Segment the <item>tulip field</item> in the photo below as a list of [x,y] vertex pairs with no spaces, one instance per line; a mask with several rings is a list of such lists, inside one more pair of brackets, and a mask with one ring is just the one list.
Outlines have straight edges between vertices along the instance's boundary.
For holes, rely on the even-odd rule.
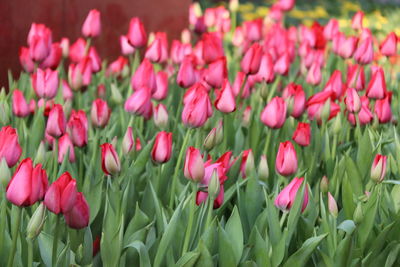
[[21,72],[13,77],[10,72],[8,88],[0,89],[0,266],[156,266],[272,266],[328,266],[400,266],[400,137],[398,122],[400,112],[398,34],[397,25],[386,24],[381,30],[368,23],[362,10],[356,10],[346,18],[329,17],[322,21],[290,22],[291,16],[298,14],[294,0],[271,1],[261,12],[249,16],[237,0],[232,0],[224,5],[204,8],[197,1],[190,5],[188,22],[180,37],[174,40],[164,32],[150,32],[139,17],[131,18],[129,28],[119,28],[121,55],[115,59],[102,58],[96,49],[103,21],[99,10],[93,9],[82,23],[81,37],[72,41],[66,36],[56,41],[51,28],[39,23],[32,23],[25,46],[20,48]]

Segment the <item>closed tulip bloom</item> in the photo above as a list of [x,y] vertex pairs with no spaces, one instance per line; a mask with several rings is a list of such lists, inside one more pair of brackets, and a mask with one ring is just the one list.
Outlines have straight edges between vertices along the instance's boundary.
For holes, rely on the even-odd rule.
[[156,76],[156,91],[152,94],[152,98],[160,101],[166,98],[168,94],[169,89],[168,86],[168,74],[164,71],[159,71]]
[[278,8],[284,11],[289,11],[293,8],[295,4],[295,0],[278,0],[276,4]]
[[256,76],[256,81],[259,82],[264,82],[269,83],[273,82],[275,77],[273,61],[269,53],[264,53],[262,56],[260,64],[259,71],[255,74]]
[[143,24],[139,18],[135,17],[130,20],[129,30],[127,35],[129,42],[133,47],[138,48],[144,47],[147,43],[147,35]]
[[18,117],[24,117],[28,116],[31,112],[30,107],[29,107],[23,94],[20,90],[16,89],[13,91],[12,100],[12,106],[13,114]]
[[32,86],[36,94],[39,98],[51,99],[55,97],[56,96],[59,83],[58,72],[57,70],[53,71],[50,69],[43,70],[38,68],[36,73],[32,74],[31,78]]
[[221,89],[222,90],[217,90],[215,91],[217,96],[216,95],[215,105],[216,109],[224,113],[229,113],[233,112],[236,108],[236,105],[234,96],[229,82],[226,78],[225,80]]
[[374,159],[371,168],[371,179],[377,183],[382,182],[385,176],[386,172],[387,156],[381,155],[382,154],[377,154]]
[[111,110],[108,106],[107,102],[99,98],[94,101],[93,100],[91,111],[91,118],[92,124],[96,127],[102,128],[105,127],[108,123],[111,114]]
[[8,201],[17,206],[30,206],[34,204],[39,200],[43,199],[45,193],[47,189],[48,181],[46,171],[43,169],[41,163],[34,166],[32,161],[30,158],[26,158],[20,163],[15,172],[13,176],[9,182],[6,189],[6,196]]
[[[236,98],[240,93],[240,91],[242,92],[240,97],[242,98],[246,98],[249,97],[250,93],[250,84],[248,80],[247,78],[246,80],[246,74],[240,71],[239,71],[236,76],[234,82],[232,86],[232,90]],[[244,85],[242,84],[245,83]]]
[[138,90],[143,87],[149,87],[153,93],[156,89],[156,77],[152,63],[147,59],[145,58],[139,66],[135,72],[136,73],[132,76],[131,83],[133,90]]
[[276,170],[280,175],[285,176],[289,176],[295,173],[297,170],[298,165],[297,156],[296,149],[295,151],[293,144],[289,141],[285,141],[287,142],[280,143],[278,152],[276,158],[276,165],[275,163]]
[[260,118],[261,116],[261,121],[267,126],[274,129],[281,128],[284,124],[286,120],[286,115],[287,109],[286,104],[283,98],[277,96],[272,99],[266,106],[262,112]]
[[49,114],[47,123],[46,128],[46,133],[52,136],[53,137],[57,138],[63,135],[66,131],[66,121],[64,113],[63,108],[60,104],[54,104]]
[[205,73],[205,80],[210,86],[214,88],[218,88],[222,87],[224,81],[227,77],[227,66],[226,59],[227,58],[223,57],[209,64],[209,66]]
[[360,111],[361,107],[361,101],[359,96],[357,92],[354,88],[348,88],[346,92],[346,96],[345,101],[346,107],[348,111],[353,113],[357,113]]
[[44,69],[47,68],[56,69],[60,63],[61,62],[62,54],[62,49],[59,43],[53,43],[51,47],[49,55],[47,56],[43,62],[41,62],[40,67],[40,68]]
[[75,155],[74,146],[68,133],[65,133],[64,135],[60,137],[58,144],[58,162],[61,163],[63,162],[65,156],[69,153],[69,157],[68,159],[70,163],[75,162]]
[[63,37],[60,42],[60,46],[62,50],[62,56],[65,58],[67,58],[69,54],[70,42],[69,38]]
[[330,19],[326,26],[324,27],[323,34],[326,40],[332,40],[335,35],[339,32],[339,24],[337,20],[333,18],[334,19]]
[[159,103],[154,109],[154,113],[153,120],[154,118],[154,123],[157,127],[162,128],[162,129],[167,127],[168,125],[168,113],[167,109],[165,105],[161,103]]
[[380,123],[386,123],[390,122],[392,118],[392,114],[389,97],[387,95],[384,99],[380,99],[376,101],[375,106],[375,114],[376,114],[378,118]]
[[171,158],[172,146],[172,133],[164,132],[166,131],[162,131],[157,134],[151,153],[152,160],[157,163],[163,163],[167,162]]
[[366,96],[362,96],[361,98],[360,96],[361,104],[361,108],[358,114],[356,115],[352,113],[350,113],[348,114],[348,118],[349,122],[353,125],[356,125],[356,120],[355,116],[358,116],[360,124],[363,125],[367,124],[371,122],[373,118],[373,115],[369,108],[369,100]]
[[246,74],[256,74],[259,70],[263,53],[263,49],[262,48],[258,43],[254,43],[246,52],[241,62],[241,70]]
[[308,72],[306,80],[307,82],[308,83],[312,85],[318,85],[321,81],[322,77],[321,70],[321,65],[320,67],[318,63],[313,63],[311,66],[311,67]]
[[[296,198],[296,196],[301,186],[304,181],[303,177],[299,178],[295,177],[278,195],[275,199],[274,203],[276,207],[286,212],[290,210],[294,203]],[[308,204],[308,189],[307,185],[305,185],[303,202],[302,205],[302,212],[304,211]]]
[[88,15],[86,18],[82,27],[82,35],[88,38],[91,38],[99,36],[101,32],[101,26],[100,13],[97,9],[93,9],[91,10],[90,10]]
[[385,97],[387,89],[386,88],[386,84],[384,72],[382,68],[378,67],[372,74],[372,77],[370,81],[366,90],[366,96],[370,98],[377,99],[382,99]]
[[[219,208],[223,203],[224,199],[224,186],[222,185],[220,185],[219,190],[219,192],[217,196],[214,200],[213,207],[215,209]],[[202,203],[206,201],[208,197],[208,192],[198,191],[196,197],[196,205],[198,206]]]
[[306,106],[307,106],[308,118],[311,120],[315,119],[320,123],[323,118],[322,113],[323,109],[328,106],[330,108],[326,111],[328,112],[327,117],[328,120],[336,116],[340,111],[340,106],[336,103],[332,101],[332,92],[330,91],[322,91],[320,92],[315,94],[308,99]]
[[87,43],[85,39],[81,38],[79,38],[70,46],[69,53],[69,58],[73,63],[77,63],[84,59],[86,55],[87,51],[86,50]]
[[219,34],[220,33],[213,32],[211,33],[204,33],[202,37],[202,41],[203,45],[202,50],[202,56],[204,61],[208,64],[224,56],[224,52],[222,42],[222,40]]
[[380,50],[381,54],[388,57],[391,56],[395,56],[397,53],[397,37],[395,33],[394,32],[390,32],[385,39],[380,45]]
[[328,192],[328,209],[329,211],[333,216],[337,217],[338,213],[338,209],[337,204],[334,198],[330,192]]
[[71,88],[66,80],[61,80],[61,86],[62,94],[64,101],[71,100],[74,98],[73,91],[72,92]]
[[213,112],[210,99],[208,95],[207,91],[203,85],[197,83],[189,89],[185,95],[184,100],[184,107],[182,113],[182,120],[184,124],[190,127],[194,127],[195,128],[203,126],[209,117],[211,117]]
[[75,205],[78,193],[77,190],[76,180],[72,178],[69,172],[64,172],[58,179],[51,184],[46,193],[44,199],[44,203],[48,210],[56,214],[70,212],[74,205]]
[[274,68],[274,72],[281,75],[286,76],[289,72],[290,65],[290,61],[288,53],[285,53],[281,55],[275,63]]
[[343,58],[351,58],[356,50],[358,41],[358,38],[353,36],[347,37],[343,36],[343,39],[335,40],[340,43],[338,43],[338,54]]
[[196,182],[200,182],[203,180],[205,172],[205,168],[203,159],[200,150],[197,149],[193,147],[189,147],[186,152],[186,156],[184,166],[184,174],[186,178],[192,180]]
[[307,123],[299,122],[295,131],[293,134],[292,138],[298,145],[303,146],[308,146],[310,143],[311,135],[311,131],[310,124]]
[[71,139],[73,144],[78,147],[82,147],[86,145],[88,141],[88,121],[85,112],[82,110],[77,110],[79,111],[72,110],[72,112],[69,120],[67,124],[67,130]]
[[91,68],[93,73],[96,73],[100,71],[102,66],[101,63],[102,65],[101,59],[95,47],[90,47],[87,58],[88,57],[90,59],[91,63]]
[[122,151],[124,155],[130,154],[128,153],[131,152],[134,147],[135,143],[134,137],[133,135],[133,131],[131,126],[130,125],[127,129],[125,134],[123,138],[122,145]]
[[121,35],[119,40],[120,42],[121,53],[126,56],[131,55],[135,53],[135,47],[134,47],[130,44],[127,36],[123,35]]
[[71,228],[76,229],[81,229],[87,227],[89,224],[90,215],[90,211],[89,206],[83,194],[84,193],[78,192],[75,204],[72,209],[68,212],[64,214],[65,221],[67,225]]
[[372,62],[374,55],[373,43],[372,38],[371,36],[366,37],[360,41],[358,46],[354,53],[354,59],[360,64],[368,64]]
[[263,22],[261,18],[259,19],[257,19],[249,21],[245,21],[243,24],[243,28],[245,35],[246,39],[250,41],[258,41],[262,39],[262,27]]
[[125,57],[119,56],[116,61],[111,62],[107,69],[106,73],[107,77],[109,75],[113,75],[117,77],[125,76],[123,75],[128,72],[128,66],[129,64],[128,59],[124,58]]
[[161,63],[165,62],[168,58],[168,45],[167,36],[165,32],[158,32],[155,34],[155,38],[154,40],[149,46],[146,51],[145,56],[145,58],[147,58],[151,61],[157,63]]
[[108,143],[105,143],[101,145],[101,158],[102,168],[103,172],[107,175],[115,175],[119,173],[121,168],[119,157],[112,144]]
[[194,56],[190,55],[184,57],[178,71],[177,78],[177,82],[180,87],[187,88],[191,87],[197,81],[197,77],[195,67],[195,60]]
[[332,95],[333,99],[337,99],[341,98],[341,97],[344,92],[343,93],[344,86],[342,80],[342,74],[340,70],[335,70],[332,74],[330,78],[326,84],[323,90],[332,92],[331,97]]
[[38,24],[32,23],[28,36],[28,42],[30,55],[31,59],[35,62],[42,62],[50,54],[52,42],[52,34],[51,30],[42,24]]
[[93,70],[92,72],[92,61],[89,57],[85,57],[80,62],[76,64],[70,64],[68,70],[68,80],[70,85],[73,90],[78,91],[82,89],[85,89],[91,82]]
[[132,114],[134,114],[142,116],[147,119],[150,119],[152,115],[153,110],[152,109],[151,96],[150,89],[148,88],[143,88],[138,90],[137,90],[126,100],[125,105],[124,107],[126,111]]
[[303,113],[305,109],[306,98],[305,93],[301,85],[293,83],[289,83],[285,89],[284,90],[282,96],[286,101],[288,106],[288,110],[292,110],[290,115],[296,118],[300,117]]
[[20,63],[23,68],[26,72],[31,73],[34,71],[35,66],[33,61],[30,57],[30,55],[29,48],[25,47],[20,47],[19,52],[19,57]]
[[355,90],[360,91],[364,89],[365,85],[365,77],[364,68],[360,65],[355,64],[353,65],[349,65],[347,71],[347,79],[346,83],[347,87],[351,87],[357,89]]
[[357,11],[354,15],[352,19],[351,27],[355,30],[362,30],[363,28],[363,23],[364,13],[361,11]]

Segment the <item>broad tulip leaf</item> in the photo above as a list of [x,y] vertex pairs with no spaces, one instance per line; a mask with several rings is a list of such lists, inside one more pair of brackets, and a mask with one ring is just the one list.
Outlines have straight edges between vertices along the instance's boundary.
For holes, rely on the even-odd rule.
[[140,259],[140,266],[143,267],[151,267],[150,257],[149,256],[146,246],[140,241],[135,241],[133,242],[128,244],[124,247],[125,249],[130,247],[136,249],[139,255]]

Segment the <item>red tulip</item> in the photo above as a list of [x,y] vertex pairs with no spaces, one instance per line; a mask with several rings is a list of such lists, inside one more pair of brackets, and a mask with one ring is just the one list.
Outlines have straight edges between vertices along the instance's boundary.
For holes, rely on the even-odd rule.
[[322,78],[321,67],[318,63],[314,62],[311,66],[308,72],[306,80],[307,82],[308,83],[312,85],[317,85],[321,82]]
[[42,62],[50,54],[52,42],[52,34],[51,30],[42,24],[38,24],[32,23],[28,36],[28,42],[30,55],[31,59],[35,62]]
[[142,116],[147,119],[150,119],[152,115],[153,110],[152,106],[150,89],[148,88],[137,89],[126,101],[124,107],[127,112],[138,115]]
[[78,192],[76,199],[75,205],[73,207],[70,211],[64,214],[64,216],[66,223],[70,228],[77,229],[81,229],[88,226],[89,224],[90,214],[90,210],[87,202],[84,196],[81,192]]
[[76,64],[70,64],[68,70],[68,80],[70,85],[73,90],[77,91],[87,87],[91,82],[92,76],[92,61],[89,57],[85,57],[80,62]]
[[367,36],[359,42],[359,44],[355,52],[354,53],[354,59],[360,64],[368,64],[372,62],[374,55],[373,43],[372,38],[371,36]]
[[187,88],[192,86],[197,80],[197,78],[195,66],[195,60],[194,56],[190,55],[184,57],[178,71],[177,78],[177,82],[180,87]]
[[373,71],[371,80],[370,81],[366,90],[366,96],[370,98],[377,99],[382,99],[385,97],[386,93],[386,83],[383,68],[379,67],[374,71]]
[[246,21],[243,23],[243,27],[246,38],[249,41],[258,41],[262,39],[262,30],[263,22],[261,18],[259,19],[252,20],[250,21]]
[[375,104],[375,114],[376,114],[378,118],[380,123],[387,123],[391,121],[392,117],[392,113],[390,103],[389,96],[386,96],[385,98],[377,100]]
[[329,80],[326,84],[323,90],[332,92],[331,97],[332,95],[333,99],[338,99],[342,97],[344,87],[343,84],[341,75],[342,75],[340,70],[335,70],[332,74]]
[[308,146],[310,143],[311,135],[311,131],[310,124],[306,123],[299,122],[295,131],[293,134],[292,138],[298,145],[303,146]]
[[154,40],[149,46],[146,51],[145,55],[145,59],[146,58],[153,62],[157,63],[161,63],[165,62],[168,58],[168,45],[167,36],[165,32],[158,32],[155,34],[155,38]]
[[190,179],[196,182],[200,182],[203,180],[205,172],[205,168],[202,156],[200,150],[197,149],[193,147],[189,147],[186,152],[186,155],[184,167],[184,174],[187,179]]
[[273,61],[269,53],[264,53],[261,59],[259,70],[255,75],[256,76],[256,80],[257,82],[261,82],[263,81],[267,83],[272,83],[270,82],[274,81],[275,75],[273,68],[274,68]]
[[184,99],[184,107],[182,113],[182,120],[184,124],[190,127],[195,127],[195,128],[203,126],[209,117],[211,117],[213,112],[210,99],[208,95],[207,91],[204,86],[199,83],[194,84],[185,94]]
[[91,63],[91,68],[93,73],[99,72],[101,70],[102,64],[100,57],[95,47],[90,47],[88,54],[88,58],[90,59]]
[[46,127],[46,133],[47,133],[53,137],[57,138],[61,136],[65,133],[66,129],[66,121],[64,113],[63,108],[60,104],[54,104],[50,111]]
[[[321,122],[322,116],[326,115],[328,120],[336,116],[340,111],[340,107],[337,103],[333,102],[331,98],[332,96],[332,92],[328,91],[321,91],[321,92],[315,94],[315,95],[311,96],[307,102],[307,107],[308,117],[310,120],[317,119],[318,122]],[[327,110],[328,114],[322,114],[323,109],[325,105],[329,105],[329,110]]]
[[361,101],[359,96],[357,92],[354,88],[348,88],[346,92],[346,96],[345,101],[346,107],[348,111],[353,113],[357,113],[360,111],[361,107]]
[[71,138],[72,142],[75,146],[82,147],[86,145],[88,141],[88,121],[85,113],[82,109],[77,111],[73,110],[69,120],[67,124],[67,130]]
[[218,33],[214,32],[210,33],[204,33],[202,39],[202,56],[204,61],[208,64],[224,56],[224,54],[221,37]]
[[[215,199],[213,204],[213,208],[216,209],[220,207],[223,203],[224,199],[224,186],[222,185],[220,185],[218,196]],[[196,195],[196,205],[198,205],[198,206],[202,203],[206,201],[208,197],[208,192],[198,191]]]
[[136,73],[132,76],[131,83],[133,90],[138,90],[143,87],[148,87],[153,93],[156,89],[156,77],[153,66],[149,60],[145,58],[139,66],[135,72]]
[[69,53],[69,58],[73,63],[77,63],[84,59],[86,55],[86,48],[87,44],[85,39],[81,38],[79,38],[70,46]]
[[31,158],[26,158],[20,163],[15,172],[12,178],[9,182],[6,189],[6,196],[8,200],[15,205],[20,206],[30,206],[34,204],[39,200],[43,199],[45,193],[47,189],[48,181],[46,171],[42,169],[42,164],[37,164],[34,168]]
[[53,71],[50,69],[43,70],[41,69],[37,69],[37,72],[31,75],[31,78],[32,86],[35,92],[39,98],[51,99],[55,97],[56,96],[59,83],[58,72],[57,70]]
[[13,91],[12,100],[12,106],[13,114],[18,117],[24,117],[28,116],[31,112],[29,107],[23,94],[20,90],[16,89]]
[[121,53],[126,56],[131,55],[135,53],[135,47],[134,47],[130,44],[127,36],[123,35],[121,35],[119,40],[120,42]]
[[394,32],[390,32],[385,39],[380,45],[380,51],[382,54],[383,55],[388,57],[391,56],[395,56],[397,53],[397,37],[395,33]]
[[127,59],[122,56],[119,56],[116,61],[111,62],[107,69],[106,74],[107,76],[112,75],[119,77],[123,76],[128,70],[129,66],[128,68],[129,63]]
[[143,24],[140,20],[139,18],[135,17],[130,20],[129,30],[127,35],[129,42],[133,47],[138,48],[144,47],[147,43],[147,35]]
[[262,112],[260,118],[261,116],[261,121],[267,126],[274,129],[281,128],[284,124],[286,120],[286,115],[287,109],[285,101],[280,97],[274,97],[266,106]]
[[101,128],[105,127],[108,123],[111,114],[111,110],[108,106],[107,102],[99,98],[94,101],[93,100],[91,111],[91,120],[93,125],[97,127]]
[[351,87],[354,88],[359,91],[363,90],[365,86],[365,77],[364,68],[360,65],[354,64],[356,65],[349,65],[347,71],[347,79],[346,83],[347,87]]
[[283,92],[282,97],[287,101],[288,109],[292,111],[290,115],[296,118],[300,117],[303,113],[305,109],[306,97],[303,89],[302,86],[294,83],[289,83]]
[[236,104],[232,89],[227,79],[225,79],[225,80],[221,89],[222,90],[217,90],[215,91],[217,96],[216,95],[215,105],[216,109],[224,113],[229,113],[233,112],[236,108]]
[[247,178],[246,177],[248,173],[246,173],[246,167],[249,156],[250,154],[252,164],[253,166],[251,167],[254,167],[254,158],[253,154],[252,149],[248,149],[248,150],[243,151],[241,164],[240,165],[240,171],[242,175],[243,178]]
[[170,160],[172,149],[172,133],[168,133],[164,131],[162,131],[157,134],[151,153],[152,158],[154,162],[159,163],[164,163]]
[[44,203],[48,210],[56,214],[62,213],[66,213],[72,210],[73,207],[76,203],[77,196],[78,194],[77,189],[76,180],[72,178],[69,172],[64,172],[56,181],[52,183],[48,189],[44,198]]
[[226,59],[227,58],[223,57],[209,64],[208,68],[205,72],[205,80],[210,86],[214,88],[218,88],[222,87],[224,81],[227,77],[227,70]]
[[112,144],[108,143],[105,143],[101,145],[101,158],[102,168],[103,172],[107,175],[115,175],[119,173],[121,168],[119,157]]
[[88,15],[86,18],[82,27],[82,35],[88,38],[91,38],[99,36],[101,31],[101,26],[100,13],[97,9],[93,9],[91,10],[90,10]]
[[296,149],[295,151],[293,144],[289,141],[285,141],[287,142],[280,143],[278,152],[276,158],[276,171],[281,175],[285,176],[289,176],[295,173],[297,170],[298,165],[297,156]]
[[386,170],[387,156],[381,155],[382,154],[377,154],[374,159],[371,168],[371,179],[375,181],[375,182],[379,182],[383,181],[384,178],[386,173]]
[[246,74],[256,74],[259,70],[263,53],[262,47],[257,43],[254,43],[246,52],[241,62],[241,70]]
[[159,71],[156,75],[156,91],[152,94],[152,98],[160,101],[166,98],[168,94],[169,89],[168,86],[168,75],[167,73],[163,71]]
[[326,40],[332,40],[335,35],[339,32],[339,24],[337,20],[333,18],[331,19],[330,19],[326,26],[324,28],[323,34]]
[[67,154],[68,151],[69,155],[69,162],[75,162],[75,155],[74,146],[67,132],[64,135],[60,137],[58,145],[58,162],[61,163],[63,162],[64,158]]
[[[303,177],[299,178],[295,177],[278,195],[275,199],[275,203],[274,201],[275,206],[283,211],[288,211],[293,205],[296,198],[297,193],[301,186],[304,180],[304,178]],[[307,185],[305,185],[304,196],[302,206],[302,212],[304,211],[308,204],[308,189]]]
[[21,47],[19,50],[19,57],[20,63],[23,68],[26,72],[31,73],[34,71],[35,65],[33,64],[35,64],[30,57],[30,55],[29,48],[25,47]]
[[51,47],[49,55],[46,57],[44,61],[40,64],[40,68],[46,69],[45,68],[57,69],[57,68],[61,61],[62,53],[62,49],[59,43],[53,43]]

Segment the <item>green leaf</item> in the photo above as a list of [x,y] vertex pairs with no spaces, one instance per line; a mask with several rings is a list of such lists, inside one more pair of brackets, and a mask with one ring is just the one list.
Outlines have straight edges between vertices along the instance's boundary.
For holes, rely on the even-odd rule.
[[327,235],[328,234],[323,234],[318,236],[307,239],[303,244],[300,249],[290,256],[288,260],[285,262],[284,267],[301,266],[305,266],[309,258],[313,252],[319,244]]
[[219,265],[220,267],[224,267],[237,266],[235,250],[233,246],[231,238],[221,226],[219,226],[219,233],[218,237],[219,241],[218,243],[219,247],[218,249],[219,253]]
[[259,215],[262,208],[263,201],[262,190],[260,185],[257,179],[253,177],[248,177],[249,180],[246,186],[246,191],[244,199],[244,204],[245,204],[248,223],[251,226],[253,226],[256,219],[258,215]]
[[196,267],[212,267],[214,266],[211,254],[210,253],[203,241],[204,240],[200,239],[199,244],[196,250],[197,251],[201,254],[200,255],[196,262]]
[[345,175],[342,182],[342,202],[344,211],[347,219],[351,219],[353,218],[353,214],[356,207],[353,198],[353,192],[352,187],[349,181],[347,174],[345,174]]
[[364,134],[358,144],[357,157],[356,161],[360,171],[362,177],[366,177],[366,176],[370,170],[371,162],[372,164],[372,159],[374,154],[372,145],[368,131],[364,131]]
[[363,220],[358,229],[359,237],[358,242],[359,240],[360,246],[362,249],[366,244],[366,242],[373,228],[375,221],[376,211],[377,213],[378,201],[377,199],[378,195],[378,190],[375,190],[371,195],[368,201],[364,206],[363,209],[364,216]]
[[346,160],[346,172],[353,191],[356,195],[357,196],[359,196],[363,194],[363,189],[362,178],[358,168],[355,164],[352,158],[348,156],[345,156]]
[[148,143],[141,151],[137,158],[134,162],[129,168],[127,173],[132,173],[132,177],[135,178],[145,170],[146,165],[149,161],[150,156],[150,152],[153,146],[154,140],[154,139]]
[[[40,235],[38,237],[38,242],[40,254],[41,258],[46,266],[52,266],[52,254],[53,236],[47,233],[42,231]],[[59,256],[59,254],[64,247],[64,243],[62,243],[59,239],[57,249],[57,253]]]
[[231,240],[232,244],[232,247],[234,251],[234,256],[236,264],[238,264],[242,255],[243,249],[243,231],[241,222],[237,207],[236,206],[233,210],[233,211],[231,216],[227,222],[225,228],[225,230]]
[[400,244],[398,244],[389,254],[386,261],[385,266],[385,267],[389,267],[393,266],[393,265],[398,259],[398,255],[400,251]]
[[301,211],[304,198],[304,192],[306,187],[306,183],[304,181],[296,194],[295,201],[289,212],[289,215],[287,225],[288,233],[286,241],[286,247],[288,247],[291,241],[292,236],[297,228],[297,224],[300,216],[301,215]]
[[136,249],[139,255],[140,259],[140,266],[143,267],[151,267],[151,264],[148,252],[145,245],[140,241],[134,241],[134,242],[127,244],[124,248],[124,249],[128,248],[132,248]]
[[197,252],[191,251],[193,252],[186,252],[178,261],[175,266],[176,267],[190,267],[195,265],[198,258],[199,258],[200,254],[201,253]]
[[355,225],[354,221],[350,220],[346,220],[342,222],[337,228],[337,229],[345,231],[348,234],[352,234],[355,229],[356,229],[356,225]]

